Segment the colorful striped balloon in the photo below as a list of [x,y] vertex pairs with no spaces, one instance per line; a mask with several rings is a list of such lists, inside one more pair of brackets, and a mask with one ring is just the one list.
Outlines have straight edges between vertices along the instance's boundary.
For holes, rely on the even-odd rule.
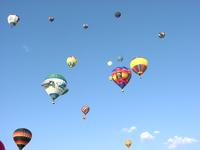
[[30,141],[32,137],[32,135],[31,131],[25,128],[18,128],[20,129],[16,129],[13,134],[13,138],[15,142],[19,149],[20,150],[22,150]]
[[133,58],[130,63],[130,67],[134,72],[140,76],[140,79],[142,75],[146,70],[148,66],[148,60],[146,58],[142,57],[135,57],[137,58]]
[[89,111],[90,111],[90,107],[88,105],[84,105],[81,109],[82,113],[84,114],[83,119],[86,119],[86,116]]
[[0,141],[0,150],[5,150],[5,148],[4,144]]
[[131,70],[125,67],[119,67],[115,68],[112,72],[112,80],[122,89],[122,93],[124,91],[123,89],[129,82],[131,78]]

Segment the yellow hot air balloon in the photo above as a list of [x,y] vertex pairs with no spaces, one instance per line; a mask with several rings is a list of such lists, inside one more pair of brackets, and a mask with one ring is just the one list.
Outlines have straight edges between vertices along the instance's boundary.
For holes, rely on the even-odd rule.
[[148,60],[146,58],[142,57],[135,57],[137,58],[133,58],[130,63],[130,67],[132,70],[133,71],[140,76],[141,79],[141,76],[146,70],[148,66]]
[[127,148],[130,148],[132,144],[132,141],[130,140],[126,140],[124,143]]
[[72,68],[76,65],[78,61],[76,57],[74,56],[69,56],[66,61],[67,65],[71,68]]

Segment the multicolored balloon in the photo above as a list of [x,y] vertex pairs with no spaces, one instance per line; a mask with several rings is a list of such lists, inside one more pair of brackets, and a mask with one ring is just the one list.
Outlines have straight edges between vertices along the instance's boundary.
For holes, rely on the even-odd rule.
[[124,143],[127,148],[130,148],[132,144],[132,141],[130,140],[126,140]]
[[47,93],[51,98],[52,99],[52,103],[55,104],[55,100],[60,96],[65,94],[70,90],[67,87],[67,82],[66,80],[62,75],[58,74],[53,74],[49,75],[43,82],[42,85]]
[[132,74],[131,75],[131,70],[125,67],[119,67],[115,68],[112,72],[112,80],[122,89],[122,93],[124,91],[123,88],[128,84]]
[[32,138],[32,134],[31,131],[25,128],[18,128],[20,129],[16,129],[13,134],[13,138],[15,142],[19,149],[20,150],[21,150],[29,143]]
[[10,24],[11,27],[17,25],[17,24],[20,20],[20,17],[14,14],[15,15],[9,15],[7,19],[9,24]]
[[148,60],[146,58],[142,57],[135,57],[137,58],[133,58],[130,63],[130,67],[134,72],[140,76],[140,79],[142,75],[146,70],[148,66]]
[[84,115],[83,114],[83,119],[86,119],[86,116],[89,111],[90,111],[90,107],[88,105],[84,105],[81,109],[81,110]]
[[5,148],[4,144],[0,141],[0,150],[5,150]]
[[67,65],[71,68],[72,68],[76,65],[78,61],[76,57],[74,56],[69,56],[66,61]]

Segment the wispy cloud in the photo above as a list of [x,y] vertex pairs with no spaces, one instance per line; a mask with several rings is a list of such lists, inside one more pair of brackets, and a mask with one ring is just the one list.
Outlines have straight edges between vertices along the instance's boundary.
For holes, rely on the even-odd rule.
[[137,130],[136,129],[136,128],[137,127],[133,126],[129,128],[123,128],[122,131],[129,133],[131,133]]
[[180,146],[188,144],[192,144],[197,142],[199,141],[194,138],[186,137],[182,137],[174,136],[173,138],[169,138],[165,144],[167,144],[169,149],[174,149]]
[[140,134],[140,139],[143,141],[147,141],[155,139],[154,138],[154,136],[150,133],[147,131],[144,132]]

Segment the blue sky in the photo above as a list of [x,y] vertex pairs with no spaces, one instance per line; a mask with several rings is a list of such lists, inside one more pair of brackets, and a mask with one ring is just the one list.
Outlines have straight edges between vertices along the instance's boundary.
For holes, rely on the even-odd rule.
[[[30,129],[33,135],[31,142],[23,149],[28,150],[45,150],[65,149],[78,150],[126,149],[123,143],[127,139],[132,139],[133,143],[132,149],[150,150],[167,150],[169,145],[165,144],[171,137],[176,149],[187,150],[196,150],[200,148],[200,133],[199,129],[200,123],[199,119],[200,109],[199,79],[200,73],[198,68],[200,55],[199,36],[200,32],[199,9],[200,2],[196,0],[180,1],[169,0],[165,1],[155,0],[147,1],[143,0],[103,1],[80,0],[66,1],[62,0],[58,1],[53,0],[35,1],[19,0],[21,1],[0,0],[0,52],[1,56],[0,63],[2,79],[1,89],[0,112],[1,117],[0,130],[0,139],[8,149],[14,150],[18,148],[13,141],[12,134],[15,129],[23,127]],[[149,61],[149,66],[142,79],[133,73],[130,82],[125,88],[125,93],[121,92],[120,88],[113,82],[107,79],[114,67],[123,66],[129,67],[130,60],[137,56],[145,56]],[[49,97],[41,86],[41,82],[51,73],[58,73],[64,75],[68,82],[69,93],[58,98],[56,105],[52,105]],[[19,15],[21,20],[15,28],[10,28],[7,22],[7,17],[10,13]],[[78,65],[70,70],[65,63],[66,58],[71,55],[78,57]],[[83,121],[80,109],[86,102],[91,108],[87,120]],[[148,140],[141,140],[140,135],[146,131],[154,137]],[[163,41],[157,37],[157,33],[161,31],[166,32],[166,37]],[[118,19],[114,17],[114,13],[119,10],[123,15]],[[128,133],[122,129],[136,127],[135,131]],[[52,23],[48,22],[48,16],[54,16],[56,20]],[[121,63],[117,62],[117,57],[121,55],[125,60]],[[106,64],[108,60],[113,60],[113,66],[109,68]],[[88,31],[82,28],[83,23],[89,23]],[[161,133],[153,134],[157,130]],[[179,141],[173,137],[178,136]]]

